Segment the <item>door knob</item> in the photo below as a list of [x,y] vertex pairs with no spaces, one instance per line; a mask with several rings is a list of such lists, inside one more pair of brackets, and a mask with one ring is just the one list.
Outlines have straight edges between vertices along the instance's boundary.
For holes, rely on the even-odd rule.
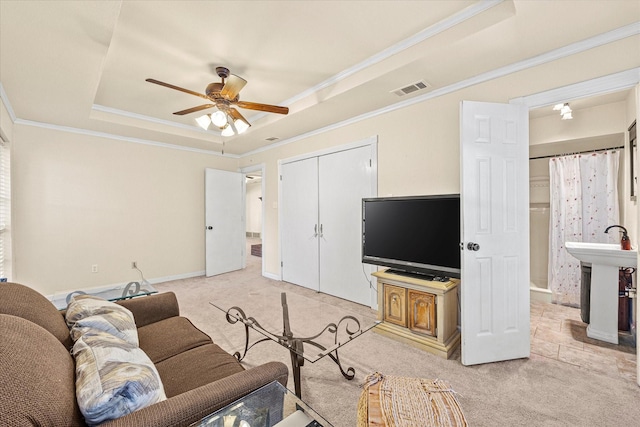
[[211,230],[214,228],[211,226],[207,226],[206,228],[207,230]]
[[480,248],[479,244],[473,242],[469,242],[467,245],[467,249],[473,251],[478,251]]

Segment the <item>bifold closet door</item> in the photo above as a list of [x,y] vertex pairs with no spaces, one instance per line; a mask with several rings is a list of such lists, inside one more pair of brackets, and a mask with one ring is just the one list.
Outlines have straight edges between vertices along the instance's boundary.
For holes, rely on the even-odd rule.
[[355,302],[367,305],[372,303],[368,275],[363,267],[361,255],[362,247],[361,225],[362,221],[362,198],[373,197],[371,160],[372,156],[370,145],[321,156],[319,160],[319,182],[320,260],[320,291]]
[[317,157],[283,164],[281,168],[281,230],[282,280],[319,291],[318,215],[318,161]]

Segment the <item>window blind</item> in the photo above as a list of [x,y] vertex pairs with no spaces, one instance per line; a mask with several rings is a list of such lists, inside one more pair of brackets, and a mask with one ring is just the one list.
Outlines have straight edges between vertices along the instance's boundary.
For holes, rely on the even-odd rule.
[[0,280],[11,280],[11,270],[11,196],[10,169],[10,147],[9,143],[0,138]]

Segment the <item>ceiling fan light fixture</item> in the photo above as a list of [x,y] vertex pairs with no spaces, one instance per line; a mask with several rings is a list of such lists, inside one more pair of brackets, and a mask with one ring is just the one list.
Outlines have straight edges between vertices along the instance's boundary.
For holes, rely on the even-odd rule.
[[240,134],[244,133],[250,126],[250,124],[245,121],[241,119],[234,120],[234,124],[237,130],[237,133]]
[[212,123],[221,131],[222,136],[230,136],[244,133],[251,125],[235,107],[246,109],[287,115],[290,108],[278,106],[245,101],[239,102],[239,92],[248,82],[242,78],[230,73],[227,67],[216,67],[216,72],[221,79],[220,83],[210,83],[207,87],[204,94],[150,78],[146,78],[147,82],[206,99],[208,103],[172,113],[181,116],[212,108],[217,109],[212,113],[196,118],[196,123],[206,131]]
[[211,119],[209,115],[203,115],[195,119],[198,125],[206,131],[211,123]]
[[220,128],[224,128],[228,121],[226,113],[220,110],[219,110],[211,114],[211,122],[216,126]]
[[221,135],[226,137],[227,136],[233,136],[234,134],[234,132],[231,126],[232,125],[227,124],[222,130]]

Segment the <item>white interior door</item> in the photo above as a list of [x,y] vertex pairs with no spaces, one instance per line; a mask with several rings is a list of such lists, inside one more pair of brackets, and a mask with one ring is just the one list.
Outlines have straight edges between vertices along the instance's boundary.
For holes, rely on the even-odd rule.
[[319,291],[319,264],[318,241],[319,228],[318,217],[318,159],[315,157],[283,164],[281,168],[281,198],[280,202],[281,222],[281,239],[282,280]]
[[205,264],[206,276],[216,275],[244,268],[245,258],[245,246],[246,242],[244,210],[244,176],[240,173],[206,168],[205,173],[205,224],[206,228],[205,247]]
[[372,301],[369,278],[372,269],[368,265],[364,270],[361,257],[362,247],[362,198],[373,196],[375,190],[372,185],[371,146],[364,146],[319,157],[319,165],[320,275],[320,291],[352,301],[370,306]]
[[525,106],[464,101],[461,106],[461,176],[462,236],[463,245],[462,260],[461,295],[462,363],[468,365],[528,357],[530,350],[529,264],[529,226],[528,205],[529,201],[528,168],[528,110]]

